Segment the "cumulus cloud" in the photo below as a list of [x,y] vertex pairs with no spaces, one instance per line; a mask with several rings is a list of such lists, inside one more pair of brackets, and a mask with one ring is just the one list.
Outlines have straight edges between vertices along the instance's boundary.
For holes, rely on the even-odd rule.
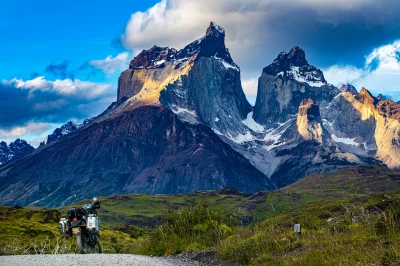
[[15,139],[20,138],[24,139],[34,147],[38,147],[41,142],[47,139],[47,135],[57,126],[49,123],[39,122],[35,122],[31,121],[22,125],[4,129],[0,127],[0,141],[4,141],[7,143],[13,142]]
[[2,129],[0,127],[0,139],[7,139],[5,138],[15,139],[27,134],[40,134],[45,131],[51,128],[51,124],[42,122],[34,123],[36,122],[29,122],[25,124],[20,126],[12,127],[14,128]]
[[353,84],[353,85],[357,83],[363,78],[364,78],[371,73],[366,69],[360,69],[353,66],[343,66],[335,65],[323,70],[323,72],[326,80],[330,83],[336,86],[340,86],[343,84]]
[[400,39],[391,44],[387,45],[374,49],[372,53],[366,57],[366,66],[372,70],[376,70],[388,73],[393,72],[400,73]]
[[389,96],[393,95],[392,98],[397,101],[400,90],[400,39],[390,44],[375,48],[370,54],[365,57],[365,63],[363,67],[358,68],[349,65],[345,66],[335,65],[323,70],[326,80],[336,86],[340,86],[341,84],[348,83],[355,85],[359,89],[364,86],[373,92],[385,94]]
[[215,21],[226,29],[227,46],[230,50],[235,61],[240,65],[244,79],[254,78],[259,76],[263,67],[270,63],[280,51],[287,50],[296,45],[300,46],[306,51],[309,61],[318,67],[323,68],[336,64],[361,66],[364,62],[364,56],[370,53],[374,48],[393,41],[400,34],[400,5],[398,0],[367,1],[361,0],[329,0],[325,1],[313,0],[249,0],[245,1],[233,0],[223,0],[219,1],[207,0],[200,1],[194,0],[163,0],[144,12],[137,12],[132,15],[127,25],[122,41],[126,48],[133,49],[136,53],[142,49],[147,49],[155,45],[180,48],[203,35],[209,21]]
[[32,122],[39,123],[63,123],[73,118],[78,119],[86,118],[97,114],[104,110],[115,98],[115,89],[109,84],[102,84],[93,82],[83,81],[77,79],[73,80],[69,79],[50,81],[41,76],[31,80],[11,79],[13,80],[3,80],[0,84],[0,128],[9,132],[21,132],[21,124],[25,129],[27,124]]
[[105,73],[110,74],[119,71],[127,69],[129,65],[130,57],[129,59],[130,53],[128,52],[123,52],[114,57],[114,59],[111,55],[107,56],[104,60],[93,60],[88,63],[94,67],[100,69]]

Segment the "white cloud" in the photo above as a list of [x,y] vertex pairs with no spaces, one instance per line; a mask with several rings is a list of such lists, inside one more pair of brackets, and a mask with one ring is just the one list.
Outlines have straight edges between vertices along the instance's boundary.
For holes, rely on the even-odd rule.
[[114,73],[118,71],[124,70],[128,68],[130,59],[130,53],[128,52],[124,52],[117,55],[114,59],[111,55],[107,56],[104,60],[92,60],[88,63],[96,68],[100,69],[104,72],[108,74]]
[[25,80],[15,78],[9,81],[5,80],[2,81],[3,85],[14,85],[15,88],[26,89],[29,91],[29,97],[35,97],[31,94],[36,91],[49,92],[58,94],[62,96],[72,96],[82,98],[92,99],[97,97],[105,93],[111,86],[110,84],[103,84],[92,82],[86,81],[82,81],[78,79],[73,80],[69,79],[50,81],[46,80],[43,75],[32,80],[23,81]]
[[[355,0],[229,0],[215,1],[211,0],[163,0],[146,11],[133,13],[127,25],[122,40],[125,47],[134,50],[135,55],[143,49],[148,49],[154,45],[182,48],[187,44],[203,36],[210,21],[214,21],[226,29],[226,42],[234,60],[241,68],[244,79],[252,79],[258,77],[262,68],[272,62],[279,52],[289,49],[295,45],[299,45],[318,59],[317,65],[321,63],[326,66],[334,64],[340,52],[344,51],[354,54],[358,53],[359,59],[373,47],[380,45],[387,40],[392,40],[398,33],[400,22],[398,0],[373,1]],[[351,30],[342,29],[347,25],[351,25]]]
[[[380,93],[388,95],[395,95],[394,92],[400,92],[400,39],[390,44],[375,48],[366,58],[365,64],[363,68],[357,68],[353,66],[341,66],[335,65],[323,70],[326,80],[336,86],[340,86],[341,84],[348,83],[352,84],[358,88],[365,87],[371,91],[376,93]],[[397,96],[392,99],[398,100]]]
[[245,93],[247,97],[255,97],[257,96],[258,80],[259,79],[254,78],[252,79],[250,79],[242,80],[242,85],[244,92]]
[[18,126],[13,127],[8,129],[0,128],[0,141],[4,141],[8,143],[12,142],[16,139],[20,138],[25,140],[33,146],[38,148],[40,142],[47,139],[47,135],[51,133],[51,131],[58,126],[50,123],[29,121],[28,123]]
[[64,123],[72,119],[78,120],[94,116],[105,110],[110,103],[115,100],[116,94],[116,88],[110,84],[68,79],[51,81],[47,80],[43,77],[38,77],[31,80],[13,79],[0,81],[0,129],[7,130],[12,137],[14,132],[20,132],[25,128],[33,129],[30,127],[25,126],[33,121],[36,123]]
[[11,139],[15,139],[27,134],[36,134],[41,133],[51,127],[51,123],[37,122],[39,123],[32,122],[30,122],[23,125],[14,127],[9,129],[0,129],[0,139],[11,138]]
[[369,73],[368,71],[364,69],[360,69],[353,66],[341,66],[335,65],[323,70],[323,72],[326,80],[330,83],[336,86],[340,86],[343,84],[354,84],[359,81],[362,77],[365,77]]
[[400,39],[391,44],[387,45],[374,49],[372,53],[366,57],[366,68],[370,68],[373,67],[374,63],[379,63],[379,68],[378,65],[376,70],[381,72],[388,73],[400,73]]

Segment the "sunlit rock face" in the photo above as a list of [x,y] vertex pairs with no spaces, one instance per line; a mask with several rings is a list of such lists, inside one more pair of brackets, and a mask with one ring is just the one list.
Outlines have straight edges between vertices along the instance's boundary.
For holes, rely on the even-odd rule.
[[128,96],[128,104],[133,108],[144,105],[161,105],[168,108],[184,120],[191,123],[202,123],[220,132],[235,135],[245,130],[241,122],[252,109],[242,90],[240,78],[240,69],[233,61],[228,50],[225,45],[225,30],[211,21],[204,37],[191,43],[180,51],[167,47],[163,48],[155,46],[149,50],[145,50],[133,59],[128,70],[122,73],[119,79],[118,100]]
[[312,173],[332,173],[344,167],[363,164],[384,162],[393,168],[398,164],[399,130],[399,105],[391,101],[384,101],[374,97],[366,90],[357,91],[350,84],[338,89],[328,84],[320,70],[308,64],[303,50],[296,46],[288,53],[280,53],[275,61],[265,68],[259,80],[257,100],[254,108],[248,103],[242,89],[240,78],[240,68],[234,63],[225,44],[225,30],[211,22],[204,37],[191,43],[181,50],[156,46],[143,51],[132,60],[128,69],[121,74],[118,85],[118,98],[100,115],[76,127],[65,126],[60,128],[53,141],[18,159],[0,166],[0,205],[31,205],[60,206],[94,195],[106,195],[124,193],[185,193],[199,190],[232,187],[248,193],[284,187]]
[[322,120],[320,115],[319,106],[314,104],[313,100],[308,98],[303,100],[300,105],[298,113],[296,125],[297,125],[299,134],[306,140],[315,140],[319,142],[319,143],[323,143],[323,131]]
[[288,54],[284,52],[280,53],[273,63],[264,68],[261,76],[258,81],[258,91],[253,116],[255,121],[268,127],[275,127],[280,123],[287,121],[297,113],[297,108],[304,98],[309,98],[322,107],[326,106],[340,91],[332,85],[327,84],[322,71],[308,64],[303,50],[298,47],[293,47]]
[[104,195],[126,193],[170,194],[231,187],[250,193],[276,188],[265,174],[248,161],[244,156],[222,140],[220,133],[235,136],[247,129],[242,122],[251,110],[241,87],[239,67],[234,63],[224,43],[225,31],[215,23],[211,23],[204,37],[190,44],[180,51],[170,48],[154,47],[139,54],[131,63],[129,69],[123,72],[119,80],[118,99],[100,115],[81,127],[37,150],[29,156],[23,158],[0,169],[0,178],[2,182],[0,193],[0,204],[8,204],[56,206],[63,205],[94,195]]
[[371,156],[381,161],[392,168],[400,168],[400,105],[390,100],[380,100],[372,95],[367,89],[363,88],[358,94],[344,93],[335,98],[325,111],[324,124],[328,131],[337,138],[337,142],[345,149],[354,153]]

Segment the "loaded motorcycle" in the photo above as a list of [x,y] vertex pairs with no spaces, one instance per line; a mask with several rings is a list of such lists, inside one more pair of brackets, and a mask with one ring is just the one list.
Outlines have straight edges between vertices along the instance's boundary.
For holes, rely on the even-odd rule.
[[71,208],[68,212],[67,218],[61,218],[59,225],[59,230],[61,234],[68,238],[74,236],[76,237],[76,243],[78,251],[82,254],[91,253],[103,253],[103,248],[99,238],[99,220],[96,209],[100,209],[100,202],[97,201],[97,198],[93,198],[92,204],[85,204],[80,208]]

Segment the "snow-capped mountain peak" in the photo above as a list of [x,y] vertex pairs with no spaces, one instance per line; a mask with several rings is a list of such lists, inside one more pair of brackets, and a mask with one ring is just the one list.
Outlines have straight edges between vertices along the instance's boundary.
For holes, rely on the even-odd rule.
[[288,79],[295,80],[302,83],[305,83],[312,87],[320,87],[328,84],[327,83],[322,72],[322,71],[311,65],[309,65],[305,57],[305,53],[299,46],[295,46],[287,53],[282,51],[275,60],[269,65],[263,69],[263,73],[265,73],[271,76],[275,76],[284,79]]

